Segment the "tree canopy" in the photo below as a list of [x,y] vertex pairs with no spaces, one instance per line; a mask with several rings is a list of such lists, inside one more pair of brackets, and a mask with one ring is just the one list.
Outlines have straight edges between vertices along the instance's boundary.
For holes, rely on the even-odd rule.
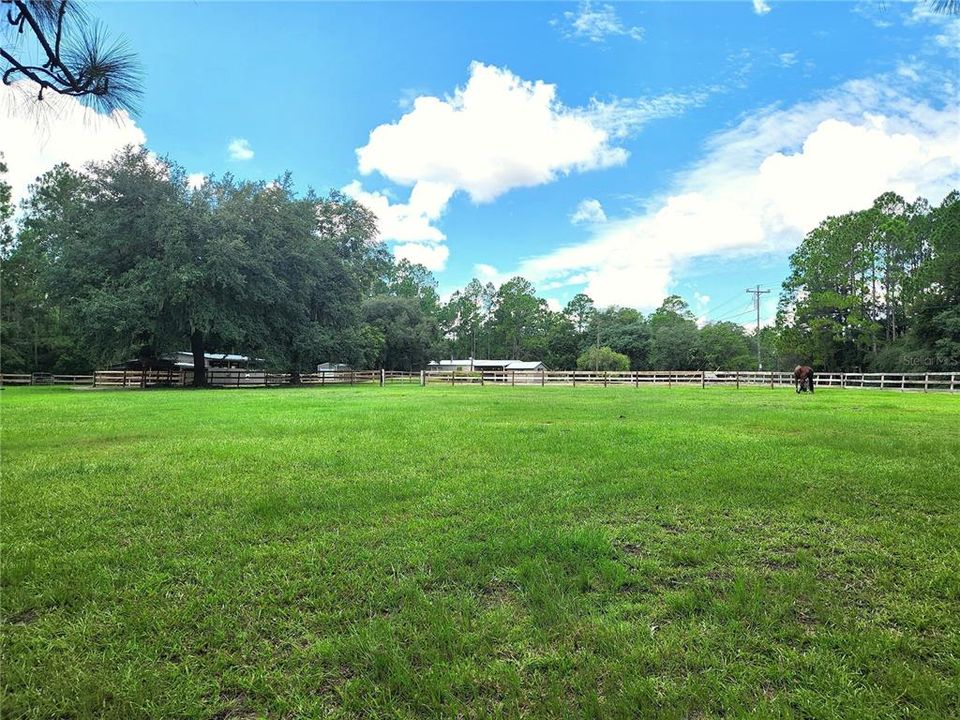
[[661,370],[755,369],[758,345],[767,368],[789,369],[801,363],[829,370],[953,368],[960,366],[960,196],[954,191],[938,207],[885,192],[870,208],[826,219],[795,249],[781,294],[777,322],[756,334],[733,322],[699,323],[684,298],[672,294],[651,314],[616,306],[600,308],[585,293],[576,294],[562,310],[553,310],[528,279],[514,276],[499,286],[474,279],[442,300],[434,277],[424,266],[393,258],[377,237],[377,218],[342,192],[298,194],[289,174],[270,182],[242,181],[228,175],[191,189],[182,167],[140,149],[129,148],[106,161],[78,169],[60,165],[36,180],[14,221],[0,163],[0,228],[2,232],[2,358],[4,371],[82,372],[135,358],[149,364],[175,351],[191,350],[198,368],[204,351],[238,352],[295,378],[324,361],[356,366],[417,371],[432,360],[455,356],[543,361],[549,368]]

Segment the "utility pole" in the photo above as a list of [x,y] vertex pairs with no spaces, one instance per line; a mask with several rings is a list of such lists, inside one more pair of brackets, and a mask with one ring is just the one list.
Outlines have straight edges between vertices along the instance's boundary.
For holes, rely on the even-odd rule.
[[753,295],[756,308],[756,337],[757,351],[758,371],[762,371],[762,367],[760,341],[760,295],[770,293],[770,289],[762,290],[758,283],[755,289],[747,288],[746,292]]

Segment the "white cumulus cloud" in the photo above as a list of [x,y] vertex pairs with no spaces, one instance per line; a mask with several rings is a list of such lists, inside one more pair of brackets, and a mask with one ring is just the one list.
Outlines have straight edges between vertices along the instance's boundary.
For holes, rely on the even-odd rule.
[[501,275],[497,268],[489,264],[483,263],[478,263],[474,265],[474,271],[478,279],[485,282],[499,282]]
[[441,183],[423,182],[417,184],[411,192],[407,203],[391,203],[390,199],[385,193],[374,191],[365,191],[359,181],[354,181],[342,189],[347,194],[376,214],[381,238],[388,241],[403,242],[443,242],[446,238],[445,234],[431,224],[440,217],[453,192],[452,188]]
[[423,265],[431,271],[441,271],[445,268],[449,253],[449,249],[445,245],[437,244],[409,243],[403,243],[393,246],[393,253],[397,259],[405,259],[412,263],[418,263]]
[[248,140],[244,138],[233,138],[228,145],[228,151],[230,159],[238,161],[247,161],[253,159],[255,154]]
[[425,95],[415,99],[412,110],[395,123],[380,125],[371,132],[367,144],[357,150],[359,170],[364,175],[377,172],[396,183],[411,186],[423,181],[442,184],[467,193],[476,202],[489,202],[512,188],[535,186],[553,181],[560,175],[618,165],[626,161],[627,151],[610,145],[608,133],[557,100],[555,84],[525,81],[506,69],[473,62],[467,84],[445,99]]
[[624,164],[628,153],[611,144],[611,133],[590,113],[564,106],[557,98],[555,84],[521,79],[509,70],[473,62],[466,85],[455,89],[449,97],[420,96],[397,122],[380,125],[370,133],[367,144],[357,150],[358,168],[362,175],[377,173],[398,185],[412,187],[407,202],[392,199],[387,193],[366,189],[356,180],[343,190],[377,214],[382,240],[401,244],[393,248],[398,257],[418,256],[428,267],[443,268],[448,255],[448,248],[430,247],[447,239],[435,224],[456,192],[465,192],[475,203],[489,202],[513,188],[535,186],[551,182],[564,175]]
[[605,222],[607,218],[600,201],[590,198],[580,201],[571,217],[571,222],[575,224],[584,223],[600,223]]
[[758,15],[764,15],[770,12],[771,8],[769,4],[764,0],[752,0],[753,8],[754,13]]
[[26,196],[29,184],[56,164],[64,162],[78,169],[88,162],[106,160],[126,145],[141,146],[147,141],[144,132],[124,110],[115,111],[109,115],[100,114],[73,98],[47,93],[42,101],[37,101],[35,85],[27,81],[18,81],[9,86],[0,85],[0,149],[9,168],[5,180],[11,185],[14,203]]
[[653,308],[667,295],[676,269],[692,259],[711,256],[790,250],[824,217],[869,206],[876,196],[890,189],[910,199],[921,195],[935,202],[960,183],[960,109],[955,98],[939,107],[900,94],[890,76],[871,80],[850,82],[821,99],[787,108],[761,111],[708,141],[704,160],[676,178],[671,191],[653,200],[642,214],[608,221],[586,242],[523,261],[518,272],[541,284],[586,284],[585,291],[601,305],[616,304]]
[[187,185],[192,190],[196,190],[203,186],[207,176],[203,173],[190,173],[187,178]]

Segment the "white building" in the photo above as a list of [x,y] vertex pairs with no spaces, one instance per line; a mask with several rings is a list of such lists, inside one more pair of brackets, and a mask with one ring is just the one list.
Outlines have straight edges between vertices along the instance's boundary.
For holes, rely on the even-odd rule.
[[[223,353],[204,353],[204,367],[211,368],[236,369],[244,369],[249,366],[251,358],[242,355]],[[170,358],[176,367],[189,370],[194,368],[194,361],[193,354],[188,351],[178,351]]]
[[471,371],[480,372],[527,371],[538,371],[547,369],[545,365],[539,361],[501,360],[486,360],[469,358],[467,359],[456,359],[435,361],[429,362],[428,369],[448,372],[453,370],[467,372]]

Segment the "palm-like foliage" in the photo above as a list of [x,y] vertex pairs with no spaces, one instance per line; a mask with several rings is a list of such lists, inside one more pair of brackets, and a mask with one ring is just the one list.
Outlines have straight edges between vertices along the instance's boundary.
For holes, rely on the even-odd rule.
[[136,112],[142,81],[140,70],[135,57],[123,42],[108,37],[99,23],[90,20],[81,7],[71,0],[3,0],[9,5],[0,57],[8,63],[1,77],[7,86],[24,77],[38,86],[37,97],[42,100],[45,91],[49,90],[62,95],[75,97],[103,113],[121,109]]
[[937,14],[951,14],[956,15],[960,14],[960,0],[930,0],[930,6]]

